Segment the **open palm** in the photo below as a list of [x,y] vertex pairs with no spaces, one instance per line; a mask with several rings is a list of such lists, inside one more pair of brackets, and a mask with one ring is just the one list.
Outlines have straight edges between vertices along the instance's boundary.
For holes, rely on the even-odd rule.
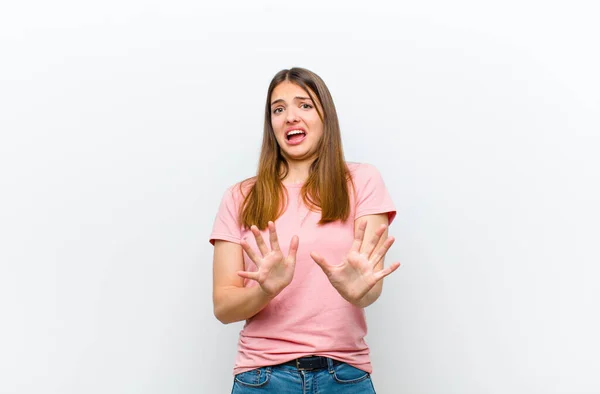
[[361,252],[363,245],[365,232],[367,221],[362,221],[357,228],[352,246],[350,250],[343,259],[341,263],[337,265],[331,265],[321,256],[313,251],[310,256],[321,268],[327,276],[331,283],[341,296],[350,302],[354,303],[361,299],[381,279],[395,271],[400,265],[400,263],[394,263],[387,267],[381,270],[376,270],[376,266],[382,260],[394,241],[394,237],[389,237],[383,242],[382,246],[375,250],[387,228],[387,225],[381,225],[376,231],[373,237],[367,242],[365,249]]
[[257,281],[264,292],[270,297],[274,297],[282,291],[293,279],[299,240],[297,236],[292,237],[288,256],[284,257],[279,245],[275,224],[269,220],[268,224],[270,243],[270,249],[266,244],[259,230],[255,225],[251,226],[251,231],[255,238],[257,246],[260,252],[260,256],[255,252],[244,238],[241,242],[241,246],[251,260],[255,263],[258,268],[256,272],[244,271],[239,271],[237,274],[241,277]]

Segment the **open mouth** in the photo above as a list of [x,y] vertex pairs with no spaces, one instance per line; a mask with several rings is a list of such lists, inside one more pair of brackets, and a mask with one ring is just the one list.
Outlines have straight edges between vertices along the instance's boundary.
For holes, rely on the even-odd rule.
[[302,130],[292,130],[286,133],[286,137],[289,142],[299,142],[305,138],[306,134],[306,132]]

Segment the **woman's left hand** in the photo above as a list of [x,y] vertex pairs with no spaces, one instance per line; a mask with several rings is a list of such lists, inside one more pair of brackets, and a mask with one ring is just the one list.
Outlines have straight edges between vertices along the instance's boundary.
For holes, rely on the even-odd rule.
[[313,259],[321,268],[327,276],[331,283],[343,298],[354,304],[361,300],[378,281],[395,271],[400,265],[400,263],[394,263],[387,267],[378,271],[375,270],[378,263],[382,260],[394,241],[394,237],[389,237],[383,242],[382,246],[375,250],[387,228],[384,223],[376,230],[374,235],[368,243],[365,249],[361,253],[367,221],[365,220],[359,224],[355,233],[354,241],[350,250],[340,264],[336,265],[331,265],[321,256],[313,251],[310,255]]

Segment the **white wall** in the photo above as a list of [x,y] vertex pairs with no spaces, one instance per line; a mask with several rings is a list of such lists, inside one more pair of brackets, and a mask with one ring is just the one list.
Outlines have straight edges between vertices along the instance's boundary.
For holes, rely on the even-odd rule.
[[511,0],[495,4],[465,0],[406,2],[231,1],[223,5],[184,0],[166,2],[131,0],[95,2],[60,0],[1,3],[0,17],[0,394],[227,393],[231,388],[231,371],[240,324],[223,326],[212,316],[211,289],[212,248],[207,240],[222,192],[231,184],[254,173],[261,138],[263,104],[268,83],[275,72],[298,64],[319,73],[330,87],[339,111],[347,160],[373,163],[381,170],[399,210],[391,232],[398,239],[387,260],[401,260],[404,266],[387,280],[382,298],[368,310],[375,386],[381,394],[417,393],[600,393],[599,241],[600,58],[596,1]]

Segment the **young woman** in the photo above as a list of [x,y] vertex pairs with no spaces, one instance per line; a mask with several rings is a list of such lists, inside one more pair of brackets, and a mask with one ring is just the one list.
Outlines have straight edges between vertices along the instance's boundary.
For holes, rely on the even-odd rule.
[[213,295],[215,316],[223,323],[247,320],[239,338],[232,394],[255,393],[297,394],[308,393],[375,393],[370,377],[372,371],[368,347],[364,340],[367,330],[363,308],[373,303],[381,295],[383,278],[398,269],[399,262],[384,268],[383,259],[395,239],[387,236],[387,228],[397,213],[378,170],[369,164],[345,163],[337,114],[330,92],[320,77],[307,69],[293,68],[278,72],[270,83],[267,96],[263,139],[257,175],[229,188],[223,198],[209,240],[214,244]]

